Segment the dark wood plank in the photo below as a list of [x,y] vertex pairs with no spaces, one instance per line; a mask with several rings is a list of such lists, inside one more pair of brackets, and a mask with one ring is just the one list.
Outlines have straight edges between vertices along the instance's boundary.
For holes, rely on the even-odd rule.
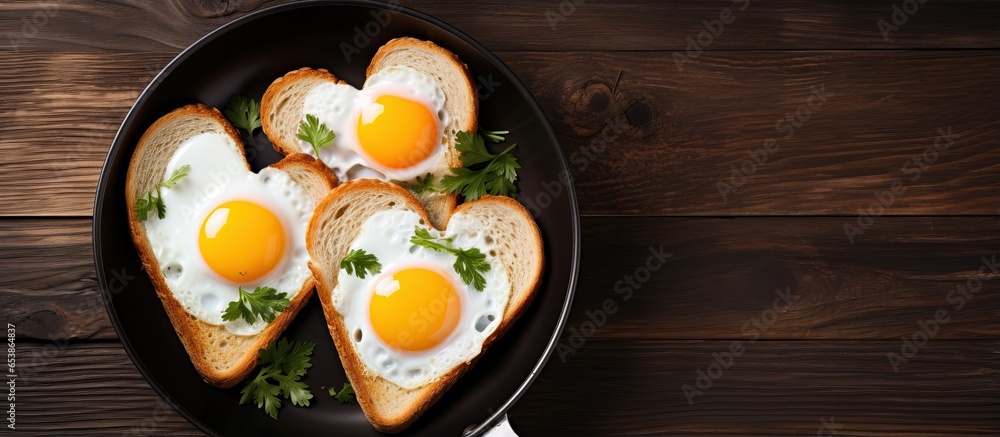
[[[149,82],[169,60],[170,56],[125,54],[108,55],[60,53],[33,55],[3,53],[0,57],[4,66],[0,71],[0,149],[5,159],[4,171],[0,173],[0,215],[68,215],[91,216],[93,208],[93,198],[103,162],[116,132],[131,105]],[[72,78],[73,87],[66,86],[67,78]]]
[[[689,37],[695,40],[705,28],[704,21],[718,20],[723,9],[733,9],[732,20],[704,48],[708,50],[781,49],[962,48],[994,48],[1000,46],[1000,32],[994,24],[1000,20],[1000,10],[989,0],[965,0],[924,3],[895,30],[883,34],[878,21],[892,23],[893,5],[902,6],[903,1],[881,0],[856,0],[818,3],[805,0],[692,2],[680,0],[590,0],[577,4],[555,0],[538,2],[494,1],[486,4],[438,0],[396,0],[397,4],[417,9],[448,22],[494,50],[687,50]],[[142,51],[175,53],[217,27],[247,13],[283,1],[251,0],[220,2],[177,0],[152,4],[136,0],[113,3],[85,3],[53,9],[46,6],[61,3],[53,1],[24,1],[0,4],[0,30],[14,34],[13,42],[5,36],[2,47],[28,51],[109,51]],[[38,19],[37,29],[25,26],[24,21],[48,10],[55,13]],[[153,23],[158,26],[125,25],[121,23]]]
[[[713,354],[725,352],[733,345],[730,341],[591,340],[564,363],[555,355],[538,379],[510,413],[513,426],[522,435],[591,435],[689,433],[814,435],[823,426],[821,419],[835,424],[840,435],[887,432],[951,435],[1000,432],[1000,418],[995,413],[1000,401],[1000,341],[931,341],[895,374],[885,355],[899,347],[898,341],[766,341],[741,344],[743,352],[689,405],[681,387],[686,384],[696,387],[699,370],[705,372],[714,361]],[[138,374],[118,343],[48,346],[50,356],[33,365],[30,357],[23,365],[31,379],[18,383],[18,426],[20,430],[61,434],[130,432],[145,425],[151,434],[191,433],[195,430],[174,412],[164,410],[164,404]],[[47,346],[19,344],[19,357],[42,356]]]
[[[926,346],[895,374],[885,354],[899,350],[899,341],[764,341],[754,344],[742,343],[744,353],[720,374],[708,369],[715,361],[714,355],[728,351],[734,343],[721,341],[705,342],[602,340],[589,342],[564,364],[555,356],[532,387],[509,414],[515,429],[526,435],[596,435],[701,433],[743,435],[832,435],[829,430],[820,433],[824,420],[837,425],[837,435],[874,435],[878,433],[903,433],[909,435],[962,435],[970,433],[1000,434],[1000,417],[995,414],[1000,398],[1000,342],[933,341]],[[701,395],[692,395],[692,406],[681,388],[686,384],[697,388],[698,370],[718,375]]]
[[[582,210],[588,214],[749,215],[855,215],[874,201],[873,192],[889,189],[898,178],[906,189],[883,213],[890,215],[940,215],[997,214],[1000,178],[1000,76],[1000,62],[1000,54],[988,51],[880,52],[718,52],[704,55],[678,75],[668,52],[647,53],[640,56],[610,53],[572,53],[557,58],[536,52],[504,58],[527,83],[558,131],[575,179]],[[950,127],[959,137],[943,152],[931,151],[934,161],[909,162],[935,144],[938,130]],[[623,127],[618,139],[608,125],[616,122]],[[824,104],[817,95],[822,88],[828,96]],[[795,126],[785,120],[806,120]]]
[[[6,322],[16,324],[18,337],[41,340],[55,340],[59,339],[90,340],[117,339],[102,298],[96,286],[81,291],[53,290],[25,290],[6,288],[0,288],[0,302],[5,306],[0,312]],[[90,272],[86,281],[95,280],[92,265],[85,269]]]
[[[872,193],[888,189],[899,178],[906,188],[883,213],[889,215],[998,214],[1000,205],[1000,139],[1000,53],[986,51],[874,52],[764,52],[717,52],[704,55],[682,75],[669,73],[674,66],[668,52],[647,53],[640,57],[625,53],[551,53],[505,52],[500,54],[528,85],[555,126],[576,181],[583,214],[757,215],[853,215],[876,200]],[[99,170],[116,128],[136,96],[167,58],[156,54],[92,54],[0,55],[0,61],[12,69],[0,71],[0,95],[6,96],[0,116],[0,151],[9,162],[0,176],[0,215],[89,216]],[[775,123],[809,101],[812,86],[823,85],[831,97],[787,140]],[[939,129],[950,126],[959,137],[918,175],[912,171],[926,164],[909,162],[934,145]],[[747,151],[761,149],[769,137],[778,139],[765,164],[757,165]],[[730,168],[744,166],[751,174],[740,187]],[[606,120],[622,130],[612,142],[603,143],[602,134],[615,135]],[[80,84],[72,92],[64,86],[68,74]],[[721,190],[720,182],[739,190]],[[37,132],[52,132],[55,138]]]
[[[607,304],[617,309],[597,331],[600,338],[707,339],[744,338],[758,334],[767,339],[892,339],[911,334],[943,308],[951,317],[936,335],[940,338],[957,339],[1000,338],[1000,323],[995,316],[1000,309],[1000,273],[979,272],[984,256],[992,263],[1000,262],[1000,218],[882,217],[851,245],[842,227],[855,218],[803,218],[781,217],[707,219],[608,217],[584,219],[581,276],[566,334],[587,330],[593,321],[601,322]],[[981,277],[982,289],[965,297],[955,290],[972,278],[974,287]],[[661,251],[672,254],[659,269],[653,253]],[[967,302],[960,310],[956,307],[960,299]]]
[[43,340],[62,339],[117,339],[109,320],[97,283],[91,239],[91,221],[82,219],[57,220],[7,219],[0,222],[0,320],[17,325],[19,337]]
[[[758,335],[768,339],[890,339],[912,335],[939,310],[947,310],[949,320],[935,336],[940,339],[969,339],[1000,338],[1000,323],[995,316],[1000,309],[1000,276],[989,270],[979,273],[984,258],[1000,260],[1000,217],[882,217],[851,246],[842,226],[854,218],[732,218],[592,217],[583,219],[583,254],[579,285],[566,335],[588,330],[590,321],[600,321],[596,337],[631,339],[731,339]],[[89,241],[89,219],[7,219],[0,221],[0,311],[19,326],[18,334],[25,338],[115,339],[98,292]],[[964,287],[970,278],[984,279],[982,290],[964,296],[956,287]],[[660,264],[650,253],[661,249],[671,255],[653,272],[641,270]],[[797,297],[780,302],[778,290]],[[776,317],[764,326],[754,321]]]
[[181,416],[154,391],[138,372],[119,343],[35,343],[19,342],[16,347],[18,377],[16,381],[16,431],[33,435],[188,435],[199,436],[204,435]]

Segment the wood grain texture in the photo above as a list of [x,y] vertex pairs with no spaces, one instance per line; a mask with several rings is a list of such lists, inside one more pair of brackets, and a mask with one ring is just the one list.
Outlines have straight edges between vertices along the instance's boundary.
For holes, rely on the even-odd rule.
[[[131,105],[139,94],[171,57],[129,54],[106,55],[65,53],[27,56],[5,53],[0,57],[0,119],[0,153],[5,157],[4,171],[0,173],[0,215],[69,215],[88,216],[92,214],[94,195],[102,166],[115,134]],[[67,87],[68,77],[74,83]]]
[[[567,330],[584,330],[591,321],[600,321],[609,299],[617,309],[595,335],[605,338],[640,339],[707,339],[746,338],[757,332],[766,339],[892,339],[911,334],[942,308],[953,316],[937,335],[949,339],[1000,339],[1000,323],[995,316],[1000,310],[1000,273],[979,272],[984,256],[992,263],[1000,262],[1000,218],[882,217],[851,245],[842,228],[855,218],[783,217],[720,219],[693,219],[650,217],[596,217],[583,220],[583,246],[580,282]],[[982,289],[971,296],[959,311],[956,287],[966,287],[969,278],[983,279]],[[672,254],[659,269],[652,253],[661,251]],[[763,329],[756,320],[773,318]]]
[[[758,52],[720,52],[703,55],[678,74],[669,53],[646,53],[641,56],[612,53],[565,54],[556,61],[546,54],[533,53],[505,59],[529,86],[555,126],[573,172],[582,210],[588,214],[749,215],[855,215],[876,200],[872,193],[889,188],[893,180],[902,179],[906,189],[883,213],[890,215],[943,215],[996,214],[1000,205],[1000,73],[984,77],[983,72],[1000,72],[1000,56],[993,51],[833,52]],[[911,160],[934,145],[940,127],[960,136],[916,176]],[[617,139],[607,120],[623,126]],[[814,96],[825,91],[826,101]]]
[[108,317],[97,283],[91,240],[91,220],[76,219],[60,220],[7,219],[0,221],[0,321],[16,324],[19,337],[43,340],[62,339],[117,339]]
[[[1000,11],[991,0],[926,1],[898,30],[883,35],[877,21],[891,22],[893,0],[856,0],[818,3],[805,0],[692,2],[681,0],[590,0],[563,5],[557,0],[532,2],[508,1],[475,2],[431,0],[399,0],[395,3],[428,13],[462,30],[493,50],[685,50],[705,27],[704,22],[718,19],[723,9],[732,9],[734,18],[707,46],[706,50],[789,49],[954,48],[995,48],[1000,46],[1000,30],[990,24],[1000,21]],[[283,1],[249,0],[214,2],[199,0],[174,0],[152,3],[134,0],[112,3],[70,4],[53,0],[41,1],[34,0],[0,4],[0,31],[18,36],[13,42],[6,38],[0,47],[22,51],[125,51],[176,52],[221,25],[245,14]],[[31,20],[38,11],[55,11],[49,20],[35,30],[25,26],[23,18]],[[123,26],[119,23],[153,23],[157,26]],[[960,33],[948,25],[963,23]],[[65,3],[55,10],[52,6]]]
[[840,426],[837,435],[963,435],[971,433],[1000,434],[1000,418],[995,413],[1000,400],[1000,342],[931,342],[895,374],[885,354],[899,350],[899,341],[765,341],[744,345],[744,352],[689,406],[682,385],[696,386],[697,371],[708,372],[716,354],[728,351],[733,342],[602,340],[589,342],[563,364],[555,356],[532,387],[510,413],[511,422],[526,435],[720,434],[743,435],[831,435],[829,430],[820,433],[823,418]]
[[[677,75],[669,53],[559,53],[505,52],[500,54],[529,87],[556,128],[576,182],[583,214],[756,215],[855,215],[874,201],[873,192],[889,189],[892,180],[903,179],[907,192],[895,198],[885,215],[931,215],[998,214],[1000,204],[1000,53],[985,51],[837,52],[718,52],[704,55]],[[1,73],[0,92],[4,97],[0,118],[0,151],[9,162],[0,174],[0,216],[90,216],[98,174],[117,127],[139,92],[169,58],[145,54],[49,54],[22,55],[0,54],[0,63],[14,67]],[[935,144],[938,129],[950,126],[959,138],[918,175],[908,172],[920,166],[908,162]],[[822,86],[831,96],[797,130],[787,123],[776,129],[776,123],[808,102],[814,86]],[[758,166],[747,151],[761,149],[769,138],[776,139],[777,148]],[[67,73],[81,82],[74,91],[67,90],[63,81]],[[735,188],[721,195],[720,182]],[[747,170],[734,178],[733,167]],[[53,132],[55,138],[37,132]]]
[[175,411],[149,385],[137,371],[119,342],[82,344],[58,342],[42,343],[19,342],[17,346],[18,377],[16,381],[17,431],[31,435],[65,436],[70,435],[183,435],[200,436],[204,435]]
[[[948,310],[952,318],[935,337],[941,339],[1000,339],[1000,321],[995,316],[1000,309],[1000,274],[978,272],[985,258],[1000,261],[1000,217],[882,217],[851,246],[842,227],[851,218],[739,218],[591,217],[583,219],[583,255],[578,289],[566,336],[593,320],[605,320],[595,336],[607,339],[742,339],[757,333],[764,339],[892,339],[912,334],[939,309]],[[0,222],[0,313],[17,325],[21,338],[116,339],[98,291],[89,239],[90,219],[7,219]],[[984,278],[984,285],[957,310],[957,288],[972,278]],[[752,323],[773,309],[777,318],[764,329]],[[778,303],[778,288],[795,297]],[[662,264],[650,252],[669,252]],[[603,316],[608,299],[616,310]]]
[[[937,434],[1000,433],[1000,418],[994,414],[1000,401],[1000,341],[932,341],[895,374],[885,355],[899,347],[898,341],[765,341],[743,344],[744,351],[690,406],[681,388],[685,384],[695,385],[699,370],[705,371],[714,361],[713,354],[727,351],[733,343],[725,341],[590,340],[564,363],[555,355],[533,386],[510,412],[512,424],[521,435],[593,435],[701,433],[748,435],[813,435],[823,426],[821,419],[837,423],[839,436],[892,431],[912,434]],[[27,379],[18,383],[18,430],[55,435],[74,435],[81,432],[150,434],[161,435],[189,435],[197,432],[161,400],[138,374],[118,343],[93,343],[65,346],[20,344],[18,352],[27,359],[21,368]]]

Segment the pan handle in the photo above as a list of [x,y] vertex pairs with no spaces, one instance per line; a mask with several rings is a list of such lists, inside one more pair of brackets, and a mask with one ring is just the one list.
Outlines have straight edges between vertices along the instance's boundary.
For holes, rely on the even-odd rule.
[[505,414],[497,425],[492,428],[484,434],[484,437],[518,437],[510,425],[507,415]]

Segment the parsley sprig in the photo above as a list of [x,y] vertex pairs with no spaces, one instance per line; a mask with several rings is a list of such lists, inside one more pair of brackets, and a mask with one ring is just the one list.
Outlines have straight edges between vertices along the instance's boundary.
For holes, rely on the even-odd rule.
[[261,367],[256,376],[241,391],[240,405],[250,402],[255,403],[258,408],[263,408],[270,417],[276,419],[282,404],[281,398],[290,399],[293,405],[305,407],[310,405],[309,401],[313,396],[307,385],[300,380],[311,366],[311,356],[316,343],[301,341],[290,342],[283,337],[280,341],[272,343],[267,349],[259,349],[259,355]]
[[[517,144],[513,144],[497,155],[490,153],[485,146],[485,141],[482,135],[461,131],[457,133],[456,149],[463,154],[459,157],[464,167],[458,168],[452,168],[452,175],[446,175],[442,180],[445,191],[456,194],[462,194],[466,201],[473,201],[488,193],[494,195],[515,197],[516,193],[517,170],[520,166],[517,160],[510,152]],[[504,140],[508,131],[483,131],[492,142],[500,142]],[[478,169],[471,168],[478,165]]]
[[370,273],[376,274],[381,272],[381,265],[378,261],[377,257],[373,254],[368,253],[362,249],[356,249],[349,252],[340,262],[340,268],[346,270],[347,274],[351,274],[363,279]]
[[320,148],[328,145],[333,142],[336,136],[325,124],[320,122],[317,116],[310,114],[306,114],[306,120],[300,124],[297,134],[298,138],[309,143],[314,149],[317,159],[320,155]]
[[157,184],[154,190],[136,200],[135,206],[137,219],[140,221],[146,221],[149,213],[155,210],[158,218],[164,219],[166,211],[166,206],[163,201],[161,195],[161,189],[168,189],[172,188],[182,179],[187,176],[190,170],[190,165],[183,165],[173,171],[169,178]]
[[249,324],[253,324],[259,318],[267,323],[271,323],[280,312],[289,307],[291,303],[284,292],[278,293],[276,289],[266,286],[258,286],[253,292],[247,292],[239,286],[239,297],[237,301],[230,302],[222,317],[224,321],[232,321],[242,318]]
[[349,382],[345,382],[342,388],[338,392],[334,387],[330,387],[328,390],[329,395],[337,399],[341,403],[351,403],[355,402],[355,392],[353,388]]
[[472,285],[478,291],[482,291],[485,287],[485,278],[482,273],[489,271],[491,266],[485,260],[485,255],[478,248],[464,249],[452,247],[450,244],[454,238],[436,238],[431,235],[428,229],[416,226],[414,235],[410,240],[412,244],[428,248],[440,252],[447,252],[457,256],[453,267],[467,285]]
[[417,176],[415,183],[408,188],[416,195],[422,195],[430,193],[438,193],[444,190],[435,184],[435,175],[432,173],[428,173],[423,177]]
[[245,131],[252,137],[254,129],[261,128],[260,103],[253,99],[240,95],[233,94],[227,106],[224,111],[225,115],[234,126]]

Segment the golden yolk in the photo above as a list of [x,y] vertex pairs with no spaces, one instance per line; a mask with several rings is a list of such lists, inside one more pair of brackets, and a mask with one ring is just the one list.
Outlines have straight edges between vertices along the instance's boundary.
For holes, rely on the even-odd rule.
[[225,202],[212,210],[203,223],[199,236],[199,247],[204,259],[211,269],[224,278],[234,282],[241,283],[252,281],[261,277],[275,268],[282,258],[286,247],[286,237],[281,222],[270,210],[252,202],[240,200]]
[[458,324],[461,312],[461,305],[457,290],[447,278],[437,271],[425,268],[411,267],[382,278],[375,285],[375,290],[370,303],[370,319],[375,332],[385,343],[394,348],[405,351],[422,351],[436,346],[448,337]]
[[411,167],[427,158],[434,150],[438,140],[438,129],[436,117],[428,107],[420,103],[392,95],[382,95],[377,98],[371,106],[363,110],[358,122],[357,131],[359,145],[370,158],[383,166],[395,169]]

